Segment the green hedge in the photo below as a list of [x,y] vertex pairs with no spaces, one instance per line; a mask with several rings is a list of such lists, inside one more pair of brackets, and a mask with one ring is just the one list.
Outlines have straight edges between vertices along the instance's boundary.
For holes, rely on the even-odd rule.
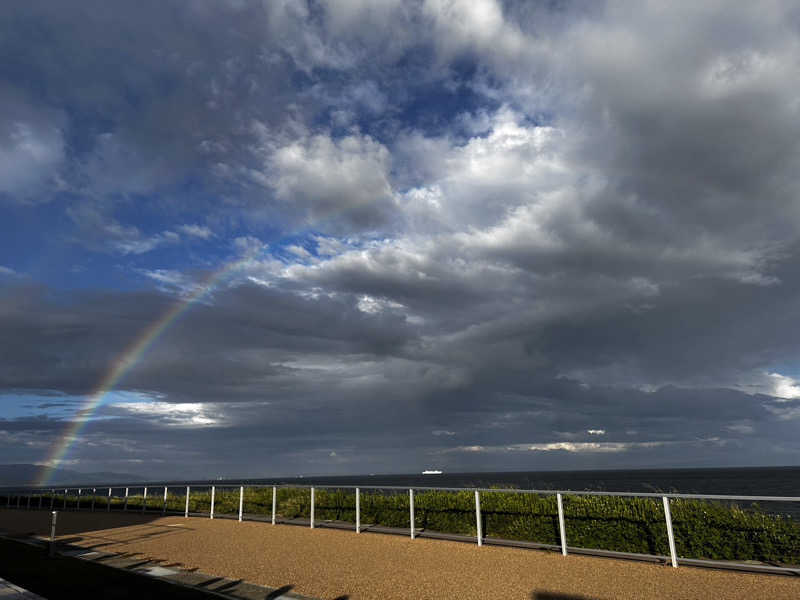
[[[755,505],[746,509],[717,502],[675,499],[670,503],[678,556],[682,557],[740,561],[751,560],[800,565],[800,521],[768,514]],[[565,495],[564,500],[567,539],[570,546],[647,554],[668,555],[668,545],[661,498]],[[480,492],[483,536],[559,545],[556,496],[513,492]],[[415,528],[422,530],[476,536],[474,492],[420,491],[415,494]],[[366,490],[361,493],[361,523],[401,528],[409,528],[409,493]],[[353,489],[315,489],[315,519],[355,523],[355,494]],[[282,488],[277,488],[277,515],[283,519],[310,518],[310,490],[306,488]],[[272,488],[245,488],[243,508],[245,514],[271,516]],[[239,489],[216,489],[215,515],[238,515]],[[210,509],[210,489],[190,494],[189,510],[193,513],[208,513]],[[161,511],[163,503],[163,487],[147,497],[147,510]],[[170,493],[167,498],[167,510],[184,512],[185,496]],[[141,510],[142,498],[140,493],[128,498],[129,510]],[[105,510],[108,497],[99,494],[95,499],[96,510]],[[122,509],[123,498],[111,497],[112,510]],[[81,497],[81,509],[88,509],[91,504],[91,495]],[[77,498],[72,493],[67,499],[67,508],[75,508]],[[61,509],[64,501],[63,495],[56,495],[55,507]],[[49,495],[45,495],[44,507],[49,508]],[[31,507],[39,506],[36,498]]]

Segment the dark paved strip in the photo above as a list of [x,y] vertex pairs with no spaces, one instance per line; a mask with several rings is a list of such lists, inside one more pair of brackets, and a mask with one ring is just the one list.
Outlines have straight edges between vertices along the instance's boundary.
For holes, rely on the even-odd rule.
[[20,587],[12,584],[4,579],[0,578],[0,600],[45,600],[42,597]]
[[[27,537],[14,539],[3,536],[0,540],[0,575],[16,585],[48,598],[96,596],[122,599],[167,597],[182,600],[204,600],[223,598],[242,600],[315,600],[291,591],[291,587],[271,588],[237,580],[214,576],[195,571],[182,570],[157,562],[124,555],[87,550],[83,547],[60,544],[57,555],[51,559],[47,554],[47,544],[39,539]],[[8,596],[12,600],[37,597],[32,595]],[[0,584],[0,592],[6,588]]]

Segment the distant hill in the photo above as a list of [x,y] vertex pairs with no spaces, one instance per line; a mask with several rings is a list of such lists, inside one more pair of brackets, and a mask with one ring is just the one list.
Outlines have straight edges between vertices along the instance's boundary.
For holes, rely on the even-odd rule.
[[[85,473],[66,469],[45,467],[48,472],[48,484],[92,484],[138,482],[146,480],[141,476],[123,473],[103,472]],[[29,464],[0,464],[0,486],[27,485],[32,485],[41,479],[43,467],[39,465]]]

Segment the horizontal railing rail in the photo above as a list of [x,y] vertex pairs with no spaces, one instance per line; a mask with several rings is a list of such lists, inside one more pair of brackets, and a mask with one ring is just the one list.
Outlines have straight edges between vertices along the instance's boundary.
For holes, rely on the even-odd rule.
[[190,482],[165,482],[98,484],[82,486],[72,484],[65,486],[10,486],[0,487],[0,497],[6,492],[38,492],[57,491],[65,489],[71,490],[106,489],[116,489],[127,488],[131,489],[154,488],[179,488],[188,485],[195,487],[238,488],[238,487],[267,489],[272,487],[306,489],[357,489],[394,490],[445,491],[456,492],[473,491],[497,493],[518,493],[544,495],[600,496],[623,497],[644,497],[659,498],[666,497],[678,499],[724,500],[754,501],[800,502],[800,496],[772,496],[750,495],[709,494],[666,492],[636,492],[553,489],[529,489],[507,488],[412,486],[380,485],[364,485],[349,483],[345,485],[319,484],[269,483],[264,484],[192,481]]
[[[485,543],[560,550],[565,557],[569,552],[649,560],[668,561],[674,568],[680,564],[753,570],[800,575],[800,566],[779,564],[760,564],[710,559],[703,557],[680,557],[677,552],[671,507],[673,500],[762,503],[800,503],[800,496],[771,496],[653,492],[618,492],[583,490],[548,490],[505,488],[414,486],[348,484],[344,485],[282,482],[278,483],[238,483],[231,481],[202,482],[185,482],[112,484],[81,486],[10,486],[0,489],[0,508],[64,510],[112,511],[153,513],[230,518],[241,520],[269,520],[273,525],[277,523],[304,524],[313,528],[321,523],[315,519],[317,490],[348,490],[354,497],[354,506],[345,508],[351,513],[354,507],[355,532],[360,533],[368,528],[362,523],[362,491],[391,491],[394,498],[407,493],[408,529],[377,523],[368,524],[373,531],[410,534],[412,539],[420,535],[457,540],[474,540],[479,547]],[[669,554],[630,552],[568,545],[568,519],[564,509],[565,497],[591,497],[660,499],[664,539]],[[491,537],[487,535],[484,515],[498,513],[481,509],[482,494],[519,494],[555,497],[557,510],[552,516],[557,526],[558,539],[553,543]],[[474,535],[422,530],[415,523],[415,494],[427,492],[469,493],[474,511]],[[308,498],[294,499],[308,509],[307,517],[286,518],[277,514],[279,490],[308,490]],[[245,509],[245,490],[267,490],[271,489],[271,511],[254,513]],[[238,500],[228,512],[215,511],[222,495],[238,493]],[[789,556],[800,557],[800,521],[789,537],[794,545],[787,551]],[[786,519],[778,522],[795,527],[795,519],[758,513],[770,518]],[[201,494],[202,510],[189,510],[193,492],[196,504]],[[429,505],[417,509],[417,513],[434,510]],[[583,520],[602,519],[602,515],[584,516]],[[464,508],[450,509],[463,517]],[[346,527],[350,521],[335,523],[336,527]],[[540,513],[529,513],[529,517],[548,517]],[[384,510],[397,512],[401,508],[389,507]],[[230,498],[225,498],[226,509],[230,509]],[[320,510],[334,510],[329,506],[319,506]],[[328,526],[334,526],[333,520],[326,519]],[[511,513],[522,518],[526,513]],[[339,505],[336,510],[346,510]],[[370,499],[376,494],[367,494]]]

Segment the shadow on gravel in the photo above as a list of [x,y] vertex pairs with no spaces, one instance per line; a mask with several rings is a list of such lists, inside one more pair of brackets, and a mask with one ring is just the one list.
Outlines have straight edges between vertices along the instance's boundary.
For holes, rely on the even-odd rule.
[[531,593],[531,600],[596,600],[587,596],[567,594],[557,593],[559,592],[541,591],[536,591],[536,590]]

